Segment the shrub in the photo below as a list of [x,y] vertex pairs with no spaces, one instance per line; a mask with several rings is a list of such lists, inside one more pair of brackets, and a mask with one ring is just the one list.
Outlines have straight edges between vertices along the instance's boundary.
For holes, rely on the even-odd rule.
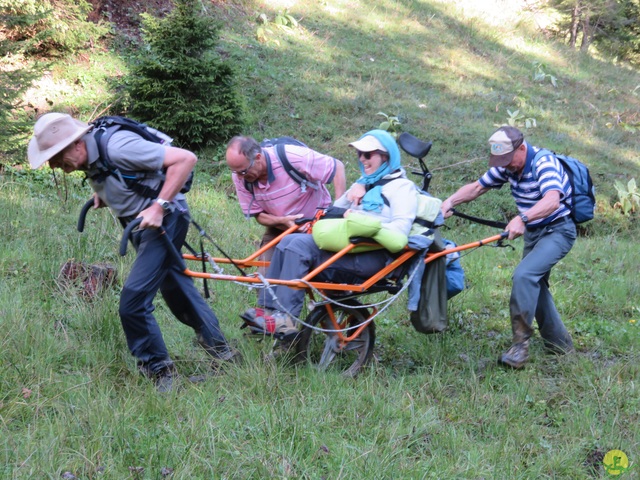
[[[11,162],[10,156],[22,150],[32,126],[30,119],[26,119],[24,113],[19,110],[21,103],[21,97],[24,92],[40,74],[40,67],[30,62],[24,62],[21,55],[12,55],[16,50],[14,42],[0,36],[0,126],[0,167]],[[3,25],[11,22],[14,17],[6,14],[2,17]]]
[[130,72],[125,81],[125,90],[128,95],[131,116],[145,121],[173,136],[179,144],[194,147],[212,146],[223,143],[243,128],[243,102],[236,86],[234,69],[230,63],[222,59],[215,49],[221,25],[199,9],[197,0],[177,0],[175,9],[164,19],[159,19],[147,14],[142,14],[143,36],[143,46],[134,57]]
[[0,18],[2,22],[0,26],[2,36],[14,44],[14,53],[21,52],[28,54],[39,54],[49,56],[56,56],[78,51],[88,43],[106,34],[109,30],[105,26],[87,21],[87,16],[93,8],[86,0],[24,0],[17,2],[13,0],[0,0]]

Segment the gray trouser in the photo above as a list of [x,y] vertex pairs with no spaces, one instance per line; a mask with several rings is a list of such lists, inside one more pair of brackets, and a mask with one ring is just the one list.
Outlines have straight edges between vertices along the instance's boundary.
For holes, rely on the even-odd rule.
[[510,301],[510,311],[514,343],[529,339],[533,332],[532,325],[534,316],[538,324],[539,331],[546,347],[567,351],[573,347],[571,337],[562,321],[553,301],[549,288],[550,271],[571,249],[577,236],[575,223],[567,216],[545,227],[525,231],[523,258],[513,273],[513,282]]
[[[314,268],[335,254],[318,248],[310,234],[291,234],[284,238],[277,246],[267,273],[267,278],[275,278],[285,280],[290,280],[302,278]],[[328,282],[353,283],[360,283],[382,269],[392,258],[388,251],[383,250],[345,255],[319,274],[313,279]],[[304,303],[305,291],[284,286],[272,286],[271,293],[262,288],[259,293],[259,304],[263,306],[277,310],[285,310],[294,315],[299,316]],[[276,295],[278,301],[273,300],[272,293]]]

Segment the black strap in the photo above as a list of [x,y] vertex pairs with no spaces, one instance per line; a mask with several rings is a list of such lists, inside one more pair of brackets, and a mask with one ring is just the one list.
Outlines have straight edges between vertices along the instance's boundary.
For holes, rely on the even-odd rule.
[[[202,238],[200,238],[200,247],[201,255],[202,269],[203,273],[206,273],[206,266],[205,253]],[[204,296],[206,299],[210,298],[210,295],[207,282],[207,280],[205,277],[204,282]]]
[[[140,180],[148,175],[140,175],[140,172],[126,171],[116,168],[111,164],[107,149],[108,142],[113,134],[117,131],[121,129],[130,131],[140,136],[144,139],[156,143],[160,143],[160,139],[146,130],[143,123],[140,128],[135,128],[125,124],[115,123],[109,116],[104,119],[99,119],[94,123],[95,129],[94,138],[96,142],[99,154],[98,163],[99,172],[89,177],[93,182],[100,183],[110,175],[116,177],[126,185],[129,189],[146,198],[157,198],[162,186],[162,182],[157,190],[141,183]],[[162,174],[154,173],[153,175],[162,177]]]
[[198,229],[200,236],[205,238],[213,244],[223,255],[226,258],[235,266],[243,276],[247,276],[243,269],[228,255],[225,252],[206,232],[205,230],[196,223],[196,221],[191,218],[190,220],[193,225]]
[[296,182],[301,185],[305,182],[307,182],[307,178],[303,175],[296,169],[293,166],[288,159],[286,153],[285,148],[285,144],[281,143],[276,145],[276,152],[279,159],[288,175]]
[[431,229],[435,227],[435,222],[415,217],[414,222],[421,226]]
[[469,215],[459,212],[454,209],[452,209],[453,216],[454,215],[464,219],[480,224],[496,228],[505,229],[507,225],[507,223],[483,219],[482,218]]

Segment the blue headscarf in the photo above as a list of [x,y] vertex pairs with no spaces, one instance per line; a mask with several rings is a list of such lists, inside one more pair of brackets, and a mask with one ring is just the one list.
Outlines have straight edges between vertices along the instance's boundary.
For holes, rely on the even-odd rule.
[[[361,136],[359,140],[367,136],[374,136],[388,152],[389,160],[385,162],[374,172],[368,175],[364,174],[364,165],[359,161],[359,167],[363,175],[355,183],[367,185],[374,184],[385,176],[398,170],[401,166],[401,156],[395,138],[386,131],[377,129],[368,132]],[[362,200],[363,210],[380,212],[384,204],[381,191],[382,187],[378,185],[367,191]]]

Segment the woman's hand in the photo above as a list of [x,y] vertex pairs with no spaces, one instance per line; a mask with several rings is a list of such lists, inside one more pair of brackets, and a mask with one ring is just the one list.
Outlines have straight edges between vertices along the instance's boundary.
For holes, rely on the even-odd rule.
[[355,205],[359,205],[362,199],[366,192],[365,186],[361,184],[355,183],[350,188],[347,193],[347,199]]

